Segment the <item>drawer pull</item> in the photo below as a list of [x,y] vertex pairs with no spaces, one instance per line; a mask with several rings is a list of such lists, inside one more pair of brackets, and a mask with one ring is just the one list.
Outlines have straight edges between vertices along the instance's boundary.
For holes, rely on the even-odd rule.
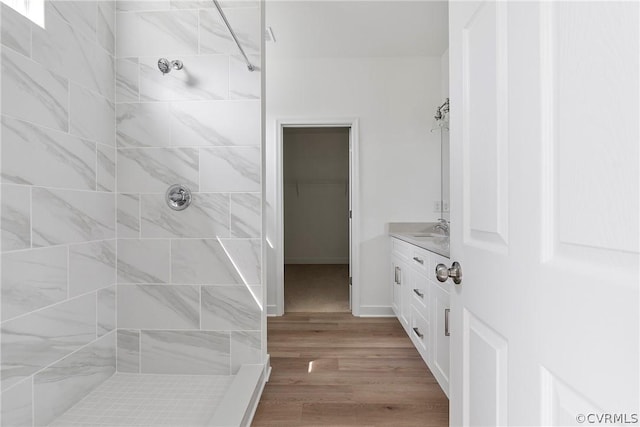
[[446,309],[445,310],[445,336],[450,336],[449,325],[449,317],[450,309],[448,308]]
[[422,293],[417,289],[413,289],[413,292],[421,298],[423,299],[424,297],[424,293]]
[[424,260],[417,257],[413,257],[413,260],[421,264],[424,264]]
[[416,335],[421,339],[425,336],[424,335],[420,333],[419,329],[416,327],[414,327],[413,330]]

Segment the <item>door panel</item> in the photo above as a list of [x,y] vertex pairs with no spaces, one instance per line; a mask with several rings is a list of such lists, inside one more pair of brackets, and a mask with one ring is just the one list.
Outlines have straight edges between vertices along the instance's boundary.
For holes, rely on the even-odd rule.
[[475,2],[450,2],[451,132],[451,260],[462,264],[463,282],[451,290],[451,424],[461,425],[581,425],[577,418],[581,413],[637,415],[639,396],[639,320],[638,309],[639,199],[639,152],[640,4],[636,2]]
[[507,112],[506,99],[507,93],[506,22],[506,2],[486,2],[481,4],[462,29],[462,88],[464,121],[468,125],[462,129],[464,188],[465,209],[464,223],[465,243],[503,252],[508,241],[507,182]]
[[507,376],[508,372],[507,357],[507,341],[490,327],[485,324],[466,309],[463,314],[464,357],[464,376],[466,380],[463,387],[464,403],[462,425],[496,426],[507,425],[508,401]]

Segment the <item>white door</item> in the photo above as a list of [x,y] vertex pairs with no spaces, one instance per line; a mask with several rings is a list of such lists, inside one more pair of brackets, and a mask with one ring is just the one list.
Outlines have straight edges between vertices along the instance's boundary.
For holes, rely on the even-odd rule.
[[638,237],[639,153],[639,3],[635,1],[450,2],[451,138],[452,197],[451,202],[451,261],[461,262],[463,277],[461,285],[451,285],[451,425],[564,425],[625,424],[637,419],[639,395]]

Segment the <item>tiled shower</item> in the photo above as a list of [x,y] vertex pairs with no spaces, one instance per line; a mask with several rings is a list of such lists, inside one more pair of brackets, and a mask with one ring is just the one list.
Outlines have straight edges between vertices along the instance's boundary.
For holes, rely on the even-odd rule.
[[[172,390],[170,400],[201,401],[192,391],[220,400],[242,366],[263,364],[266,360],[265,317],[263,313],[261,203],[262,74],[261,69],[262,23],[260,2],[247,1],[222,2],[223,9],[256,70],[250,73],[211,0],[118,1],[45,1],[45,29],[2,5],[1,177],[2,237],[1,350],[2,426],[36,426],[52,424],[81,405],[104,401],[126,406],[127,401],[95,396],[124,396],[134,385],[147,384],[142,390]],[[186,185],[192,192],[192,204],[183,211],[171,210],[164,195],[172,184]],[[131,425],[154,425],[163,410],[146,409]],[[160,57],[182,61],[184,67],[164,75],[156,66]],[[104,416],[90,422],[117,425],[112,413],[103,406]],[[138,403],[146,396],[137,388]],[[83,423],[81,410],[75,421]],[[174,395],[183,388],[185,396]]]

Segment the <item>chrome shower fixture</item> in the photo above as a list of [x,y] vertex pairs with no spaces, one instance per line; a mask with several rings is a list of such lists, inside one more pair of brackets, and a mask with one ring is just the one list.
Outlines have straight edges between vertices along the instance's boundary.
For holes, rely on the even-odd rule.
[[168,74],[172,69],[179,70],[183,69],[183,64],[181,60],[176,60],[170,61],[165,58],[160,58],[158,61],[158,67],[160,71],[164,74]]

